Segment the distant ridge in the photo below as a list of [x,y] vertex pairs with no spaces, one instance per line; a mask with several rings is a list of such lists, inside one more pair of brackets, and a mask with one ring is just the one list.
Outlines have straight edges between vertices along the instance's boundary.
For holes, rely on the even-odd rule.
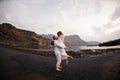
[[39,34],[43,37],[48,38],[52,40],[53,34]]
[[[68,35],[70,36],[65,36],[65,41],[64,41],[66,45],[70,47],[73,46],[81,46],[89,44],[88,43],[80,38],[78,35]],[[54,34],[49,34],[47,35],[45,34],[41,34],[41,36],[51,39],[52,39],[53,35]]]
[[87,42],[83,40],[77,35],[68,35],[70,36],[65,36],[65,42],[67,46],[84,46],[88,44]]
[[8,23],[3,23],[1,24],[0,25],[0,43],[5,44],[13,45],[19,47],[34,48],[49,47],[50,45],[51,39],[46,38],[39,35],[34,32],[20,29],[18,29],[14,26]]
[[120,39],[115,39],[117,40],[113,40],[101,43],[101,44],[98,45],[100,46],[111,46],[120,45]]
[[[71,35],[65,36],[65,43],[68,47],[77,46],[84,46],[91,45],[89,46],[93,45],[97,45],[101,42],[95,41],[89,41],[89,42],[82,40],[79,36],[75,34],[76,35]],[[51,39],[52,39],[53,35],[54,34],[47,34],[49,35],[43,34],[41,34],[41,36]]]
[[101,43],[100,42],[96,41],[88,41],[88,46],[97,46]]

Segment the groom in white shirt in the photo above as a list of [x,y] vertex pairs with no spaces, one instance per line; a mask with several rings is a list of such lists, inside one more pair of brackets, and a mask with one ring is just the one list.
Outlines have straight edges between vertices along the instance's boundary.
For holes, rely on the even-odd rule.
[[58,37],[54,35],[53,38],[54,42],[53,46],[54,44],[54,49],[55,55],[57,59],[56,68],[57,71],[61,71],[62,66],[61,68],[60,64],[61,66],[61,60],[62,62],[61,57],[61,49],[64,49],[64,46],[61,44],[60,43],[58,40]]

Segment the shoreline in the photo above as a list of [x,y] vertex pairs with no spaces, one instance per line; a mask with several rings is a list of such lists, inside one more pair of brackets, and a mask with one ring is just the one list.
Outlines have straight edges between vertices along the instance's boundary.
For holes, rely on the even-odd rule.
[[[71,55],[76,58],[80,58],[93,57],[104,55],[115,52],[120,50],[120,48],[110,48],[108,49],[86,49],[82,50],[72,51],[73,50],[66,51],[68,55]],[[50,49],[51,50],[47,50],[43,49],[44,50],[40,49],[37,49],[25,48],[13,46],[9,45],[1,44],[0,45],[1,46],[8,48],[13,49],[20,51],[25,52],[28,54],[33,54],[42,56],[51,57],[55,57],[54,52],[54,51]]]

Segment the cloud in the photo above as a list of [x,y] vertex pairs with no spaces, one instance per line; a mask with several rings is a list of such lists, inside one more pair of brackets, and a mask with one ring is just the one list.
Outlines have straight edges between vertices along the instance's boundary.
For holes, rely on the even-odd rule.
[[[120,35],[120,18],[117,19],[106,24],[102,27],[97,27],[99,28],[93,27],[95,30],[95,34],[99,35],[97,36],[99,37],[95,37],[96,39],[99,38],[100,41],[107,41],[117,39],[119,39],[120,37],[119,33]],[[100,37],[101,37],[101,38],[100,39]]]
[[[16,0],[4,0],[6,1],[1,1],[0,9],[1,11],[0,16],[2,16],[2,18],[1,22],[9,22],[15,25],[20,28],[31,30],[31,29],[35,31],[35,33],[37,29],[34,29],[34,28],[39,28],[38,29],[43,27],[47,26],[48,23],[49,25],[50,16],[48,16],[49,14],[47,16],[46,10],[43,9],[43,7],[39,6],[43,4],[48,0],[18,0],[20,1]],[[33,28],[32,28],[30,27],[35,27]]]
[[[65,35],[72,34],[77,34],[82,38],[85,40],[93,40],[102,41],[110,39],[115,37],[116,39],[116,36],[112,35],[113,33],[117,34],[119,30],[118,25],[119,27],[120,13],[120,1],[118,0],[0,0],[0,12],[1,10],[0,17],[0,23],[4,22],[8,22],[11,23],[17,27],[20,28],[28,30],[34,31],[39,34],[53,34],[51,33],[55,34],[57,31],[61,30],[63,31]],[[102,37],[105,36],[109,36],[105,38]]]
[[120,17],[120,5],[115,11],[112,16],[112,20],[116,20],[115,19]]

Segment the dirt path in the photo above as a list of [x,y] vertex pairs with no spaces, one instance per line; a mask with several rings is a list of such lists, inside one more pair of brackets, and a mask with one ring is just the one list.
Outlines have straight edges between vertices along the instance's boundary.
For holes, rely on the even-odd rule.
[[75,58],[75,59],[70,61],[69,65],[65,65],[64,61],[62,64],[63,68],[63,71],[61,72],[56,72],[54,68],[55,68],[56,59],[51,57],[45,57],[37,55],[31,54],[26,54],[26,53],[11,49],[10,49],[0,46],[0,80],[120,80],[119,75],[120,77],[120,51],[115,51],[114,53],[106,54],[108,55],[103,55],[95,57],[83,58]]

